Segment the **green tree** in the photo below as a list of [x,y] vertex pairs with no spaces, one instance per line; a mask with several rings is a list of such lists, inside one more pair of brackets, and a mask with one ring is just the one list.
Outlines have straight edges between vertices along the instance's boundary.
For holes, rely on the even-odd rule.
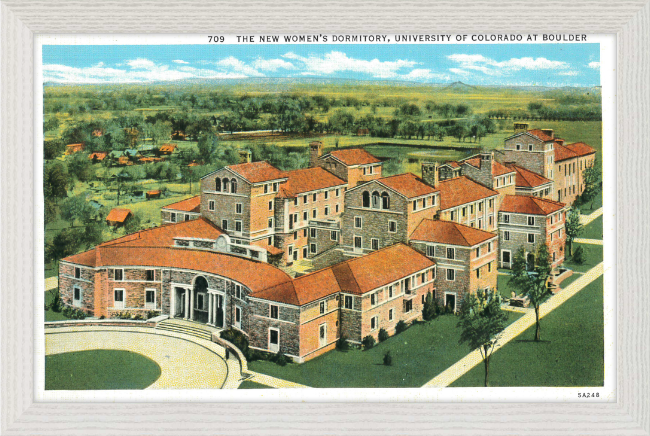
[[506,326],[507,316],[501,309],[501,295],[495,291],[478,289],[475,295],[471,294],[466,296],[460,309],[460,319],[457,326],[462,329],[459,343],[467,343],[471,350],[479,349],[484,362],[485,374],[484,385],[488,387],[489,377],[489,363],[491,355],[499,339],[500,334]]
[[150,128],[151,135],[152,139],[155,144],[160,144],[170,140],[172,131],[172,123],[168,121],[164,121],[158,120]]
[[44,194],[46,198],[53,198],[57,199],[66,197],[68,188],[72,184],[66,167],[62,162],[56,162],[51,165],[45,167],[44,172]]
[[601,175],[597,168],[599,167],[595,162],[585,168],[583,172],[583,179],[585,187],[582,196],[585,201],[591,201],[590,207],[593,211],[593,202],[596,197],[601,189]]
[[437,314],[437,309],[435,301],[432,293],[428,292],[426,296],[422,314],[425,321],[431,320],[435,318]]
[[142,220],[139,213],[135,213],[131,218],[126,221],[124,226],[125,230],[125,233],[128,234],[134,233],[142,229]]
[[44,203],[44,221],[45,225],[46,225],[56,220],[57,212],[56,204],[53,200],[49,198],[45,198]]
[[566,242],[568,246],[569,255],[571,256],[573,253],[572,246],[573,248],[573,242],[579,235],[583,231],[583,226],[580,221],[580,211],[572,206],[566,213],[565,231],[566,233]]
[[57,157],[63,153],[65,149],[65,145],[59,138],[54,140],[44,141],[43,151],[44,153],[44,158],[49,160],[53,159]]
[[80,243],[86,250],[103,242],[103,232],[104,224],[99,222],[91,222],[86,225],[80,241]]
[[209,133],[204,133],[199,137],[197,146],[198,154],[203,161],[207,163],[211,163],[213,161],[215,153],[219,145],[219,141],[217,136],[213,134]]
[[61,214],[62,218],[70,223],[70,227],[73,227],[75,221],[77,220],[85,224],[89,223],[92,219],[94,210],[91,205],[87,202],[82,194],[75,196],[66,198],[60,205]]
[[551,268],[551,262],[549,253],[546,244],[542,243],[537,248],[535,255],[535,264],[530,272],[526,266],[525,254],[523,247],[518,250],[513,259],[512,275],[509,281],[509,283],[521,291],[521,295],[526,296],[535,309],[536,321],[535,341],[540,341],[541,337],[540,310],[540,306],[547,297],[552,294],[547,284],[550,276]]
[[74,229],[66,228],[53,237],[52,241],[46,245],[45,253],[46,255],[46,260],[51,261],[57,261],[61,259],[77,252],[79,248],[81,237],[82,239],[83,230],[78,228]]
[[89,158],[87,153],[76,153],[67,159],[68,166],[68,170],[69,174],[79,181],[82,182],[87,182],[95,178],[95,170]]

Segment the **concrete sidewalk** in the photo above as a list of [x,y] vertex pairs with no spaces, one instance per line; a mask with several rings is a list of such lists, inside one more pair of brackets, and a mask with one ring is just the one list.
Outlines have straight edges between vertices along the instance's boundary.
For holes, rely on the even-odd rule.
[[59,277],[55,276],[54,277],[46,278],[45,281],[45,290],[46,292],[52,289],[54,289],[58,287],[58,278]]
[[[564,289],[551,297],[544,303],[540,307],[540,319],[549,313],[603,274],[604,269],[602,261]],[[477,365],[483,362],[479,349],[473,351],[425,384],[422,388],[440,388],[447,387]],[[534,311],[531,311],[509,326],[503,331],[494,352],[498,350],[527,329],[535,324],[536,320]]]
[[593,212],[589,215],[580,215],[580,222],[583,226],[588,224],[590,223],[603,214],[603,207],[601,207]]
[[248,373],[253,376],[245,380],[254,382],[275,388],[311,388],[308,386],[304,385],[273,377],[268,375],[255,372],[249,370]]
[[574,242],[579,243],[594,245],[603,245],[603,240],[595,239],[576,238],[575,240],[574,238]]

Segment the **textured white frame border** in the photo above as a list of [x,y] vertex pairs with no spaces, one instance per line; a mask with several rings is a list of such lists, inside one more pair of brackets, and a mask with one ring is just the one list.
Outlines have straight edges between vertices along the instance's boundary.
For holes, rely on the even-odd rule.
[[[374,434],[465,434],[502,435],[555,434],[650,435],[650,318],[647,313],[650,302],[650,263],[646,254],[650,241],[650,229],[643,218],[650,215],[650,190],[648,124],[650,117],[650,4],[649,0],[497,1],[428,1],[358,2],[331,0],[314,5],[307,1],[249,2],[238,0],[114,1],[0,1],[1,55],[0,185],[2,189],[0,209],[2,263],[0,273],[0,369],[1,397],[0,431],[3,435],[72,434],[176,434],[253,433],[302,435],[351,432]],[[617,318],[617,403],[432,404],[334,404],[203,404],[189,403],[145,404],[64,404],[34,403],[33,301],[25,296],[34,285],[34,166],[28,149],[33,143],[33,33],[68,33],[308,33],[325,31],[332,33],[472,33],[617,33],[618,68],[617,141],[620,152],[617,161],[618,237]],[[517,17],[534,17],[523,29]]]

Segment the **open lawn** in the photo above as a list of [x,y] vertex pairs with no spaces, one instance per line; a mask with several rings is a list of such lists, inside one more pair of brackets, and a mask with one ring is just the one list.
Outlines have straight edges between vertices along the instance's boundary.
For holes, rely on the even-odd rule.
[[585,244],[573,243],[573,251],[574,255],[577,247],[582,247],[584,251],[584,264],[578,264],[571,259],[565,260],[563,265],[574,271],[585,272],[603,260],[603,246],[599,245]]
[[593,221],[587,225],[583,227],[583,229],[579,237],[587,239],[596,239],[603,240],[603,216],[601,215]]
[[[343,352],[335,350],[302,364],[289,364],[283,367],[269,361],[257,361],[249,362],[249,368],[254,371],[313,387],[330,388],[359,387],[420,387],[471,351],[465,344],[459,344],[460,331],[457,327],[458,317],[451,315],[443,315],[432,321],[424,323],[417,323],[401,334],[396,335],[366,351],[354,350]],[[383,356],[389,350],[392,357],[392,366],[383,366]],[[507,312],[511,324],[523,314]]]
[[[541,320],[541,342],[534,342],[535,324],[492,355],[490,363],[489,386],[555,386],[562,387],[585,386],[603,386],[604,378],[604,363],[603,278],[600,277]],[[478,365],[451,385],[451,387],[483,387],[484,377],[484,366]]]
[[589,201],[584,204],[577,206],[576,207],[580,210],[581,214],[588,215],[603,206],[603,197],[602,199],[603,194],[601,190],[592,201]]
[[[60,312],[55,312],[50,309],[47,310],[45,310],[45,316],[44,318],[46,322],[53,321],[58,321],[70,319]],[[49,306],[51,304],[57,289],[53,289],[45,292],[44,301],[46,306]]]
[[133,352],[118,350],[91,350],[85,351],[48,355],[45,362],[45,390],[103,390],[126,389],[143,389],[150,385],[158,379],[161,373],[159,365],[151,359]]

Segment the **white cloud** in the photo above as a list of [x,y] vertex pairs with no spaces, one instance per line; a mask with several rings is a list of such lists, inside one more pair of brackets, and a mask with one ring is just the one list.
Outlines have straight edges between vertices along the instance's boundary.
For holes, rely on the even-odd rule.
[[[500,62],[482,55],[458,54],[453,54],[446,57],[450,60],[458,64],[460,68],[455,70],[464,71],[470,70],[479,71],[487,75],[498,76],[524,70],[566,70],[571,66],[567,63],[562,61],[555,61],[542,57],[534,58],[530,57],[514,58]],[[574,75],[572,74],[563,74],[566,75]]]
[[450,68],[449,71],[455,74],[462,75],[470,75],[471,73],[462,69],[456,68]]
[[567,70],[569,71],[563,71],[558,73],[558,75],[565,76],[578,76],[580,72],[572,70]]
[[295,69],[295,66],[290,62],[280,59],[264,59],[258,58],[252,64],[254,68],[265,71],[276,71],[279,69]]
[[136,59],[127,61],[126,64],[132,68],[137,69],[150,69],[155,68],[155,65],[153,61],[146,59],[142,58],[138,58]]
[[177,59],[172,61],[173,62],[177,64],[189,64],[189,62],[183,60]]
[[600,62],[594,61],[595,62],[590,62],[588,65],[589,68],[596,69],[600,69]]
[[449,80],[449,76],[445,74],[440,74],[432,72],[430,69],[414,69],[406,74],[400,76],[400,80],[421,82],[430,81],[432,80],[445,81]]
[[215,61],[215,65],[224,68],[240,73],[248,77],[252,76],[255,77],[261,77],[265,76],[254,68],[248,65],[242,61],[232,56],[229,57],[222,59],[216,62]]
[[370,60],[370,61],[348,57],[345,53],[338,51],[332,51],[321,56],[311,55],[305,57],[289,52],[282,56],[286,59],[294,60],[298,62],[304,71],[300,74],[307,75],[332,76],[336,73],[343,72],[353,72],[367,74],[374,78],[387,79],[391,79],[400,78],[398,73],[401,69],[414,67],[417,63],[413,61],[404,60],[388,61],[381,61],[377,59]]

